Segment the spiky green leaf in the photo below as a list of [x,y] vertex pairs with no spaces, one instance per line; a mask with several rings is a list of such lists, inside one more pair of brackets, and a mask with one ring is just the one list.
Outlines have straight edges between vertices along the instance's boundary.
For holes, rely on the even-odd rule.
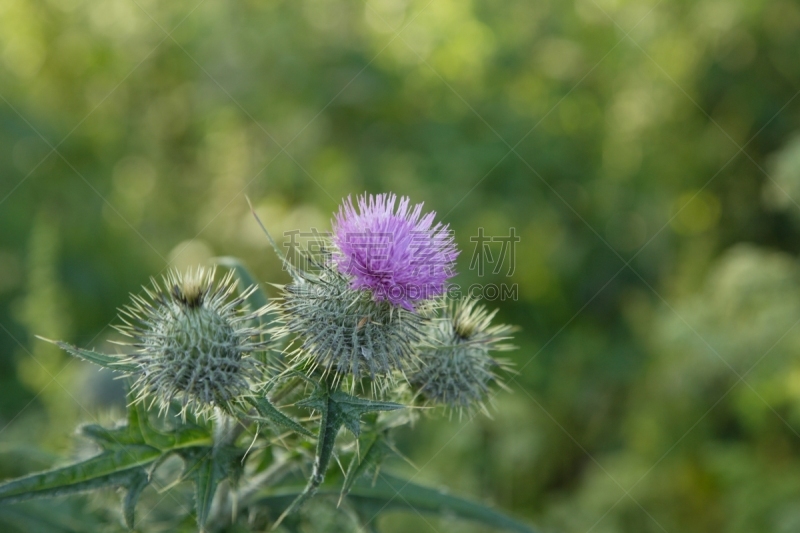
[[326,409],[330,411],[328,418],[329,423],[336,425],[336,432],[343,425],[357,437],[360,433],[360,419],[365,414],[383,411],[391,411],[404,408],[402,404],[361,398],[339,391],[331,392],[320,386],[307,398],[297,403],[298,406],[312,409],[322,412],[324,417]]
[[207,429],[189,424],[168,432],[161,431],[152,426],[143,405],[132,401],[129,405],[127,423],[110,429],[94,424],[82,426],[80,432],[99,445],[103,450],[99,455],[75,464],[23,477],[0,484],[0,502],[13,502],[40,497],[45,497],[76,493],[109,486],[123,487],[126,491],[122,502],[124,518],[129,527],[133,526],[135,506],[142,491],[146,487],[152,472],[164,460],[172,454],[199,450],[210,455],[212,448],[212,439]]
[[360,443],[359,453],[353,456],[347,470],[340,495],[340,502],[347,494],[351,489],[355,482],[372,468],[378,469],[380,464],[391,450],[385,441],[386,435],[382,433],[374,433],[365,437]]
[[404,408],[403,404],[365,399],[350,395],[340,391],[331,393],[331,399],[334,407],[340,414],[342,424],[356,436],[360,435],[360,420],[363,415],[370,413],[385,411],[392,411]]
[[135,508],[141,494],[150,482],[150,475],[143,469],[141,469],[133,474],[131,478],[125,486],[126,491],[122,501],[123,511],[123,515],[125,522],[129,529],[133,529],[135,524]]
[[201,531],[205,531],[206,524],[209,518],[215,495],[219,486],[223,481],[228,480],[234,485],[238,482],[243,467],[241,462],[243,451],[233,446],[223,446],[214,447],[201,447],[185,449],[177,451],[184,461],[184,471],[181,479],[193,481],[195,489],[195,502],[197,523]]
[[[497,529],[519,533],[536,533],[535,529],[490,507],[403,479],[382,473],[374,484],[365,479],[357,480],[345,500],[357,508],[358,513],[365,521],[367,526],[375,521],[380,514],[389,511],[411,511],[423,514],[452,516],[466,520],[476,521]],[[300,487],[292,488],[283,487],[279,493],[273,489],[266,489],[246,505],[265,510],[271,513],[277,513],[292,506],[296,499],[305,489]],[[319,488],[318,495],[337,495],[340,490],[334,483]]]
[[39,336],[36,337],[42,340],[48,342],[57,346],[67,352],[71,355],[78,358],[112,370],[124,372],[133,372],[139,369],[135,364],[121,362],[121,357],[117,355],[106,354],[92,350],[83,349],[62,341],[58,341]]
[[217,465],[210,454],[200,460],[193,476],[195,484],[195,496],[197,519],[198,524],[203,532],[216,491],[221,479]]
[[374,484],[362,481],[353,488],[348,498],[352,499],[356,505],[368,512],[372,511],[374,515],[391,510],[403,510],[429,514],[454,516],[464,519],[480,522],[496,528],[519,533],[535,533],[534,529],[527,525],[485,505],[411,482],[382,472]]
[[328,390],[323,387],[318,387],[309,398],[297,404],[321,412],[320,428],[316,448],[316,456],[311,475],[305,488],[284,511],[273,526],[275,529],[288,516],[300,508],[306,501],[312,497],[322,482],[333,454],[337,434],[343,423],[341,413],[337,408]]
[[133,430],[129,424],[114,428],[106,428],[96,424],[87,424],[80,427],[79,432],[84,436],[90,439],[100,446],[103,450],[109,450],[113,448],[128,444],[139,444],[143,443],[141,436],[137,428]]
[[55,496],[86,491],[106,486],[122,486],[127,484],[145,468],[150,465],[160,457],[162,452],[152,447],[144,445],[128,445],[113,451],[107,451],[85,461],[64,467],[19,478],[0,485],[0,502],[10,502],[39,497]]
[[313,433],[275,407],[268,398],[262,396],[254,397],[248,399],[250,403],[254,406],[260,418],[281,428],[290,430],[306,436],[313,437]]
[[150,423],[149,415],[142,402],[133,402],[129,404],[128,417],[128,425],[133,433],[138,431],[142,442],[166,452],[172,452],[180,449],[211,445],[213,440],[207,429],[189,423],[177,427],[174,431],[164,432],[157,429]]
[[275,527],[280,524],[285,517],[299,509],[306,501],[312,497],[323,481],[334,452],[336,438],[340,429],[344,426],[358,437],[360,433],[360,418],[365,414],[382,411],[390,411],[403,408],[401,404],[359,398],[340,391],[330,391],[326,385],[319,385],[310,396],[296,405],[321,412],[320,430],[317,443],[316,456],[311,475],[305,488],[277,520]]

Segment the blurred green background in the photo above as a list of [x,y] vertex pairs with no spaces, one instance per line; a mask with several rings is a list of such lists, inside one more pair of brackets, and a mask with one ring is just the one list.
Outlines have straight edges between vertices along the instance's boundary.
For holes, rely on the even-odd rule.
[[[455,231],[461,252],[457,283],[518,284],[518,300],[496,301],[502,320],[519,325],[512,392],[497,394],[493,418],[427,420],[402,435],[400,445],[420,469],[415,479],[486,501],[553,532],[795,532],[800,530],[800,119],[800,2],[785,0],[574,0],[296,0],[175,0],[2,0],[0,9],[0,479],[20,475],[82,451],[71,430],[78,421],[111,418],[114,383],[34,338],[36,334],[105,349],[114,332],[108,325],[129,294],[171,265],[183,268],[219,255],[240,255],[264,282],[287,280],[248,210],[245,193],[272,232],[329,228],[330,214],[347,194],[392,191],[433,208]],[[513,271],[481,276],[469,266],[480,226],[489,235],[519,234]],[[473,531],[446,519],[394,518],[383,523],[395,531]]]

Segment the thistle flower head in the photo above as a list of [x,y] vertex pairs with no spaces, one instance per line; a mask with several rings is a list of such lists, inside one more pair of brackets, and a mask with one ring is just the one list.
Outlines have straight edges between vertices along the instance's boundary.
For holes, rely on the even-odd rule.
[[513,349],[511,345],[505,343],[514,329],[507,325],[490,325],[497,310],[490,312],[471,298],[464,298],[444,306],[441,315],[432,321],[426,336],[426,344],[419,349],[420,365],[409,380],[418,395],[431,402],[461,411],[478,406],[485,410],[484,402],[492,382],[502,385],[495,371],[509,367],[507,362],[490,357],[489,352]]
[[386,301],[409,310],[414,310],[415,304],[443,293],[446,281],[454,275],[454,262],[458,253],[452,236],[447,225],[434,224],[435,211],[422,215],[422,203],[411,208],[409,197],[401,198],[396,208],[397,197],[393,194],[380,194],[376,196],[361,195],[357,200],[358,208],[354,206],[350,196],[341,206],[333,222],[333,241],[337,249],[333,258],[338,270],[351,278],[351,288],[356,289],[369,289],[375,301]]
[[209,271],[199,268],[184,274],[172,271],[163,278],[163,287],[152,279],[152,288],[144,287],[146,297],[132,295],[132,304],[121,310],[124,325],[116,328],[134,341],[127,344],[136,350],[124,359],[138,367],[137,371],[131,372],[138,401],[150,400],[158,403],[163,413],[174,399],[182,403],[182,417],[189,410],[198,415],[208,416],[215,407],[230,412],[241,397],[249,393],[251,381],[258,379],[262,367],[249,353],[264,349],[266,343],[260,339],[265,330],[249,325],[265,312],[265,307],[250,314],[244,310],[244,300],[257,288],[251,287],[233,298],[237,284],[231,271],[215,284],[215,268]]
[[319,274],[304,273],[294,282],[284,287],[281,309],[285,333],[295,333],[302,344],[293,352],[296,361],[313,371],[319,369],[324,374],[333,374],[335,382],[348,375],[355,378],[368,377],[372,379],[385,378],[391,381],[393,372],[403,373],[413,367],[416,360],[415,346],[421,339],[421,335],[432,311],[432,304],[419,305],[415,313],[384,300],[375,301],[368,292],[351,288],[348,278],[332,268],[322,266]]

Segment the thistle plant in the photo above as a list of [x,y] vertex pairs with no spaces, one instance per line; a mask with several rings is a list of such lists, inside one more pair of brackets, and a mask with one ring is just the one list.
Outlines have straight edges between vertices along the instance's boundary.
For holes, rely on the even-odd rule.
[[[450,301],[447,290],[458,252],[449,228],[406,198],[362,195],[355,204],[348,198],[334,217],[328,259],[305,269],[289,263],[265,228],[266,236],[293,278],[271,300],[242,263],[229,257],[217,261],[228,272],[218,276],[216,268],[168,272],[160,283],[154,281],[120,311],[121,353],[104,353],[50,340],[72,355],[116,372],[128,386],[127,418],[110,428],[87,423],[79,433],[94,442],[100,453],[83,461],[0,484],[0,503],[114,487],[122,489],[122,523],[133,529],[139,498],[158,499],[156,492],[166,490],[176,501],[189,503],[147,524],[146,530],[203,531],[319,530],[319,517],[337,513],[340,519],[325,518],[326,531],[378,530],[374,511],[404,509],[422,513],[447,513],[512,531],[531,532],[531,528],[493,510],[397,477],[383,469],[398,452],[392,437],[396,428],[415,419],[421,402],[464,412],[486,411],[492,388],[508,365],[490,353],[509,349],[510,326],[492,324],[495,313],[468,299]],[[168,457],[180,457],[184,470],[168,490],[156,485]],[[197,527],[186,526],[191,513]],[[344,428],[352,438],[341,439]]]
[[430,304],[420,306],[413,312],[384,300],[376,300],[370,290],[353,289],[347,277],[333,268],[323,266],[318,274],[299,274],[298,280],[284,287],[279,307],[282,313],[281,319],[286,332],[297,335],[300,346],[290,354],[295,362],[312,374],[318,371],[324,376],[331,375],[335,383],[350,376],[352,385],[361,377],[368,377],[373,384],[380,385],[385,380],[391,381],[396,373],[402,374],[416,364],[416,345],[421,341],[424,329],[433,309]]

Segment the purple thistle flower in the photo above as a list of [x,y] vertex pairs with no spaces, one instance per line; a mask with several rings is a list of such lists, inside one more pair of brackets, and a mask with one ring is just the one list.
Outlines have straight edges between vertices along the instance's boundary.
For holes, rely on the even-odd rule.
[[449,226],[434,222],[435,211],[422,215],[422,203],[409,208],[410,199],[403,196],[395,210],[396,194],[366,195],[357,198],[357,210],[349,196],[343,203],[333,222],[333,241],[338,249],[333,258],[339,271],[351,277],[351,288],[371,290],[376,301],[385,300],[409,310],[414,310],[414,303],[442,294],[445,289],[445,282],[455,274],[454,262],[458,254]]

